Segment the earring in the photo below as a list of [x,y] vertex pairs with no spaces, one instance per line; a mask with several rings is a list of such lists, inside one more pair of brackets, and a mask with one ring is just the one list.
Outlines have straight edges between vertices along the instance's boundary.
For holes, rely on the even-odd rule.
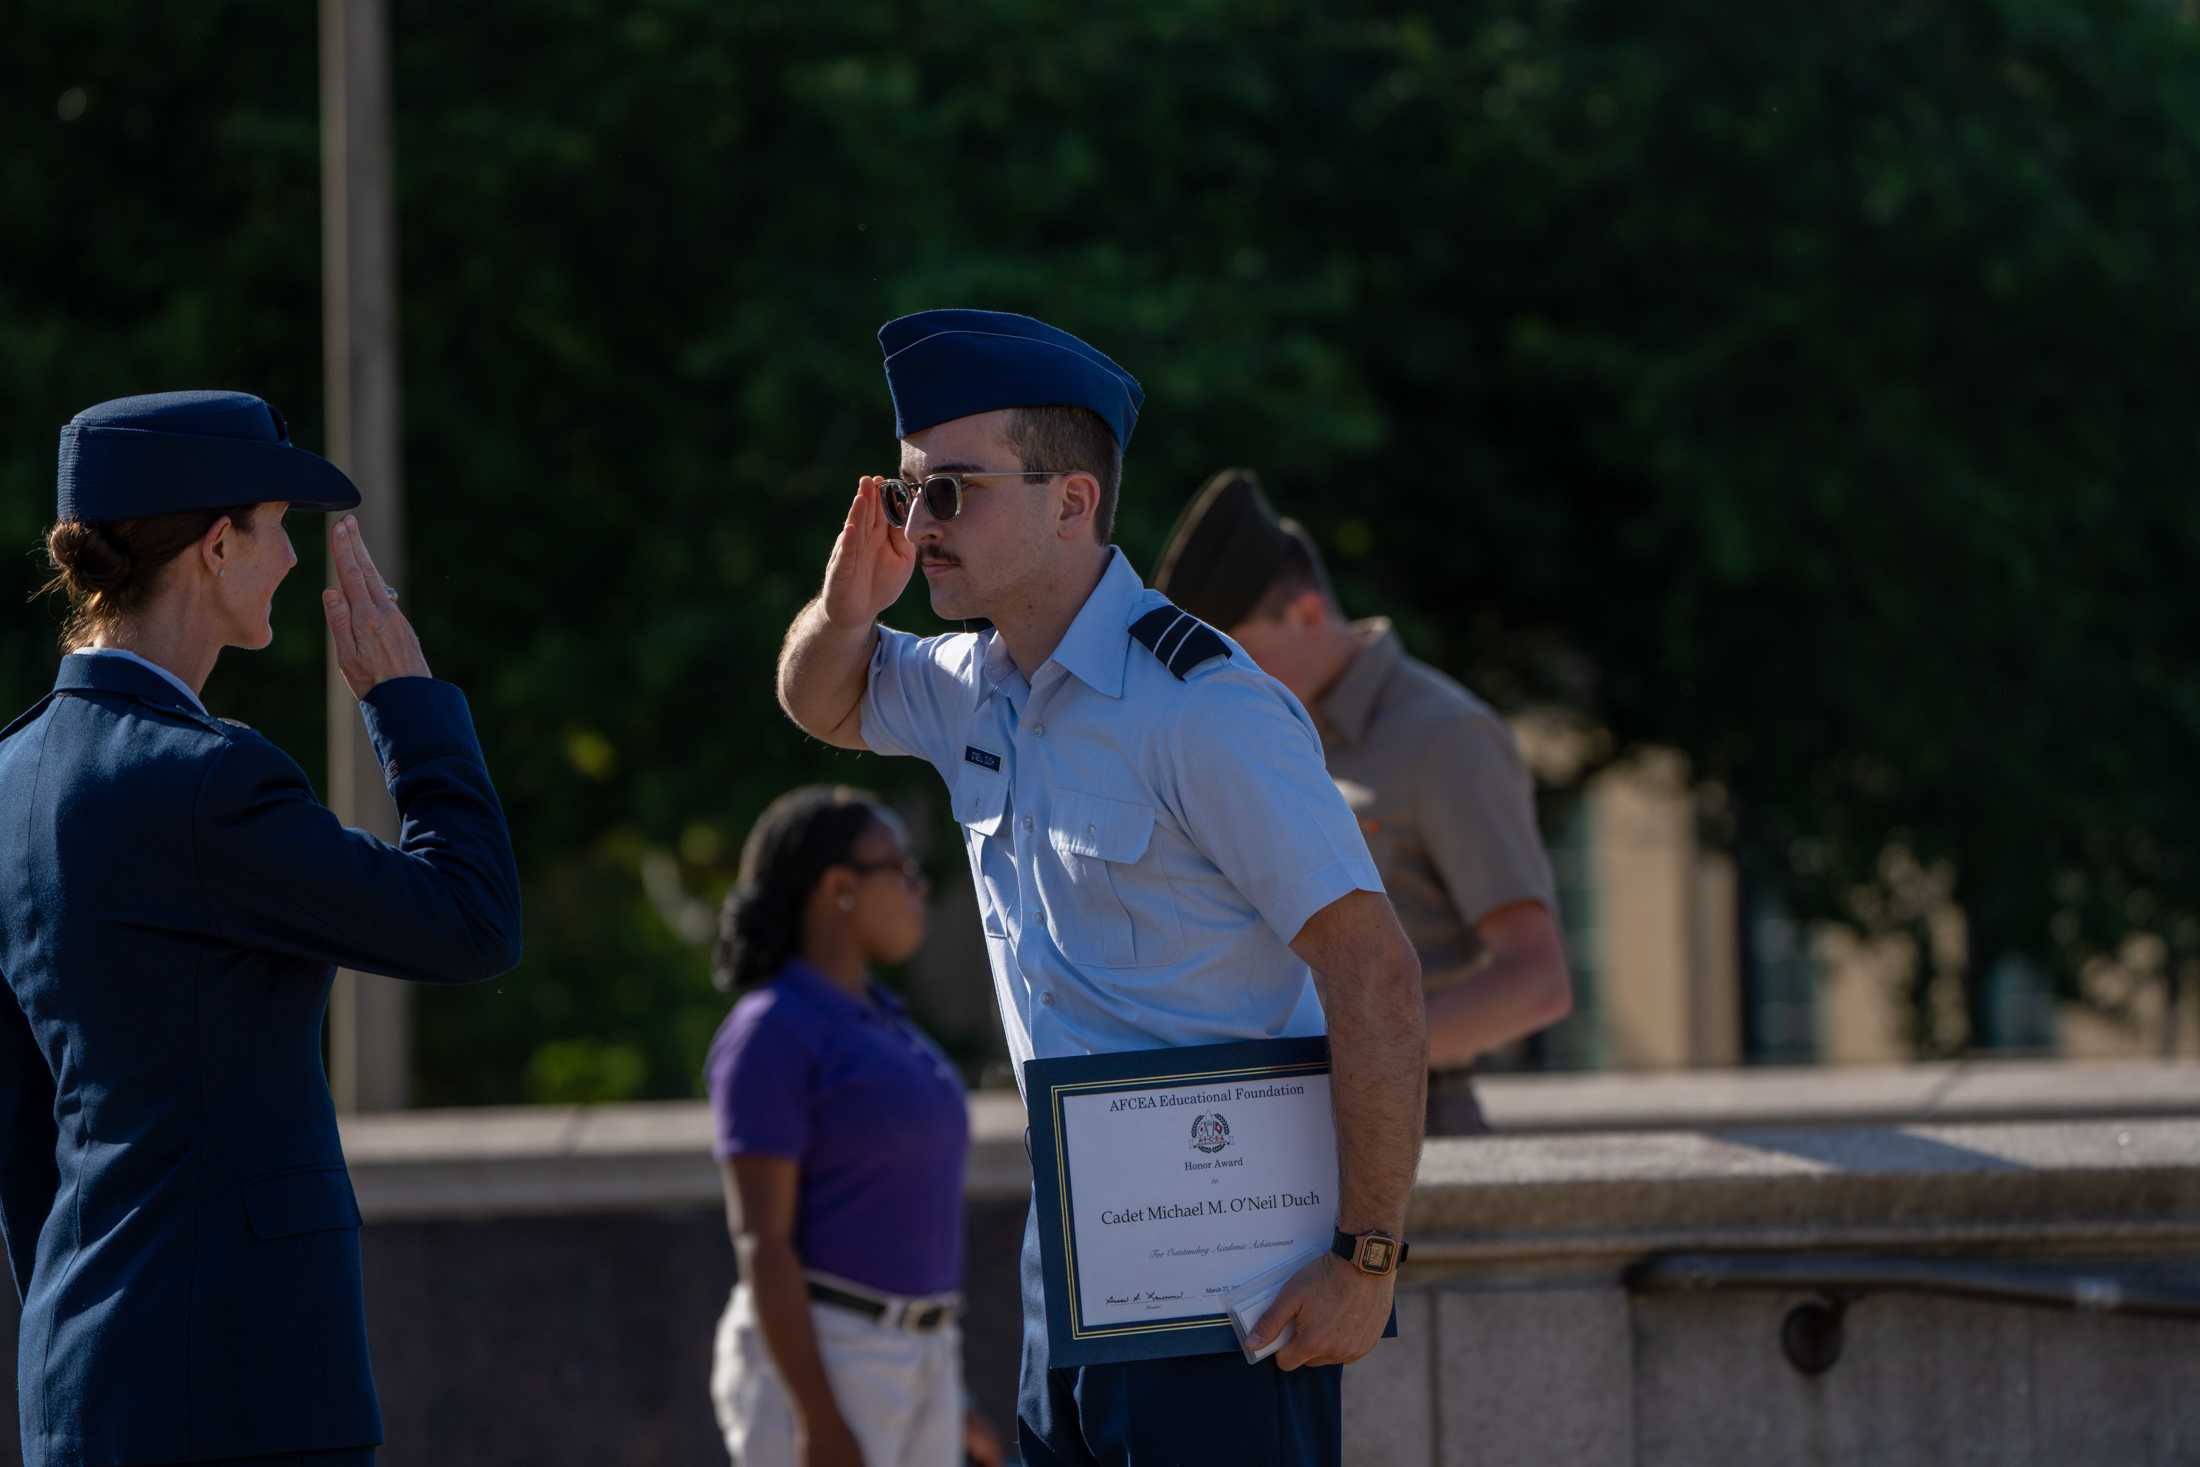
[[217,579],[222,578],[226,572],[226,565],[217,568]]
[[843,893],[838,899],[837,905],[841,911],[846,912],[852,911],[855,904],[852,896]]

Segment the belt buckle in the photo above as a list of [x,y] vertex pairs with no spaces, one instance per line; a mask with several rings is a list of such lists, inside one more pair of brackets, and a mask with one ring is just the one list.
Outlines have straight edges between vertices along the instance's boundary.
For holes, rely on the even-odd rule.
[[937,1327],[944,1307],[935,1303],[912,1312],[906,1326],[911,1332],[929,1332]]
[[882,1304],[879,1322],[882,1327],[890,1329],[902,1329],[908,1313],[908,1300],[895,1299]]

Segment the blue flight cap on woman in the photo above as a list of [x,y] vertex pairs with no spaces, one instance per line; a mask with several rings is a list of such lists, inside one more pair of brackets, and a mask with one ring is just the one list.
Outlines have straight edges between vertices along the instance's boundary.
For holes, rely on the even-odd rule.
[[940,423],[1002,408],[1064,405],[1090,409],[1107,423],[1121,448],[1127,448],[1145,394],[1136,379],[1102,353],[1076,337],[1024,315],[972,309],[938,309],[900,317],[883,325],[878,334],[896,417],[896,437],[905,437]]
[[56,515],[63,520],[100,522],[281,500],[304,510],[345,510],[360,504],[360,492],[343,472],[322,458],[292,445],[282,415],[262,399],[242,392],[195,390],[132,396],[104,402],[78,413],[60,432]]

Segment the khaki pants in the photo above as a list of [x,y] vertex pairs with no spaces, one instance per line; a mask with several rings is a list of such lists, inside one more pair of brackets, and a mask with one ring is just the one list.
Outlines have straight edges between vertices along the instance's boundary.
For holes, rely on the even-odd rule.
[[[813,1301],[811,1308],[818,1348],[837,1404],[862,1448],[866,1467],[959,1467],[963,1460],[963,1405],[960,1331],[951,1324],[925,1334],[887,1328],[850,1310]],[[795,1417],[791,1400],[772,1363],[746,1286],[736,1286],[718,1327],[710,1392],[728,1450],[736,1467],[796,1467]]]

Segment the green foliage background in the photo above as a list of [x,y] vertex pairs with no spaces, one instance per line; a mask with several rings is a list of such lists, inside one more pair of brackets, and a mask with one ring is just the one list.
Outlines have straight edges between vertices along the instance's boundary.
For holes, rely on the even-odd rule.
[[[470,692],[528,873],[529,959],[494,989],[421,995],[423,1100],[685,1094],[722,1004],[644,880],[715,901],[747,821],[776,790],[818,774],[915,789],[930,772],[821,751],[779,717],[766,672],[784,624],[813,586],[853,478],[893,459],[872,331],[894,313],[944,303],[1031,310],[1091,338],[1143,377],[1150,402],[1130,459],[1119,539],[1143,567],[1189,488],[1220,462],[1250,461],[1333,548],[1347,603],[1396,613],[1413,647],[1504,705],[1571,708],[1609,751],[1667,742],[1715,789],[1710,829],[1807,916],[1883,913],[1888,844],[1955,869],[1976,970],[2021,953],[2070,979],[2086,956],[2142,931],[2177,965],[2200,956],[2195,829],[2195,425],[2185,402],[2200,323],[2200,42],[2179,8],[2146,0],[1987,0],[1846,7],[1530,0],[1434,8],[1215,0],[724,5],[707,0],[396,0],[394,22],[411,608],[438,671]],[[318,158],[314,8],[282,0],[23,0],[0,66],[0,545],[32,547],[50,511],[54,429],[92,400],[182,384],[261,391],[319,444]],[[209,695],[319,767],[318,552],[305,546],[271,654],[225,661]],[[32,607],[0,624],[0,705],[27,704],[50,680],[52,615]],[[29,595],[39,566],[10,554],[0,593]],[[930,626],[918,591],[896,619]]]

